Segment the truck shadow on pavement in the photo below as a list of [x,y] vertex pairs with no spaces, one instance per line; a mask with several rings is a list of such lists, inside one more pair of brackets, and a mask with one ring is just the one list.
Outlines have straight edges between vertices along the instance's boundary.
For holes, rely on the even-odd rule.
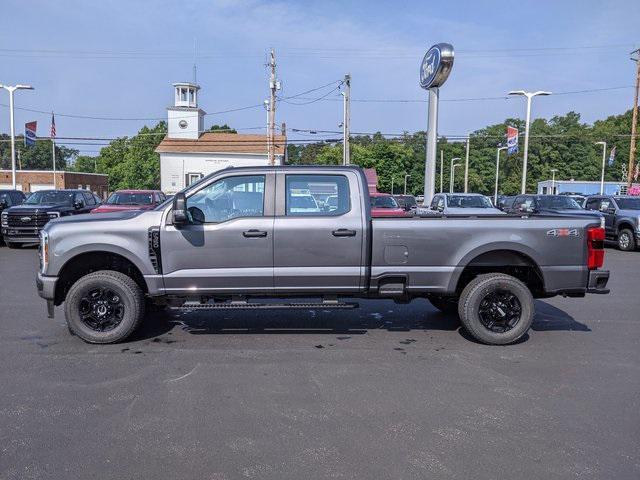
[[[464,337],[472,340],[461,326],[457,315],[442,313],[431,306],[422,302],[414,302],[408,305],[399,305],[377,302],[373,305],[363,302],[365,306],[358,310],[319,310],[223,311],[167,310],[148,314],[142,326],[134,336],[132,341],[153,339],[168,333],[177,328],[194,335],[285,334],[338,334],[361,335],[370,330],[385,330],[399,332],[419,331],[457,331]],[[591,332],[590,328],[560,309],[542,301],[536,301],[536,314],[531,329],[535,331],[574,331]],[[519,342],[527,341],[529,335],[525,335]]]

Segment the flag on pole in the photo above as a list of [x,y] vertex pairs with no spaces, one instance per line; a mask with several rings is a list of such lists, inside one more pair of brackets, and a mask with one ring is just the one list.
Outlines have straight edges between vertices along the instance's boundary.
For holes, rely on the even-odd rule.
[[510,155],[518,152],[518,129],[510,126],[507,126],[507,153]]
[[53,140],[56,136],[56,132],[55,121],[53,112],[52,111],[51,126],[50,136]]
[[614,146],[611,150],[610,155],[608,159],[608,165],[610,168],[613,164],[615,159],[616,150],[616,147]]
[[25,128],[24,143],[26,147],[35,146],[36,142],[37,121],[32,121],[34,122],[29,122],[25,124]]

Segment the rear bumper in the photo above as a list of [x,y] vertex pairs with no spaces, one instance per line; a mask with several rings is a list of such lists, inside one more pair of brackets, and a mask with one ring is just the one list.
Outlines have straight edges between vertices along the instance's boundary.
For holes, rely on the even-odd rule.
[[604,270],[593,270],[589,272],[589,276],[587,289],[587,293],[600,294],[608,294],[610,291],[610,289],[606,288],[609,278],[611,272]]

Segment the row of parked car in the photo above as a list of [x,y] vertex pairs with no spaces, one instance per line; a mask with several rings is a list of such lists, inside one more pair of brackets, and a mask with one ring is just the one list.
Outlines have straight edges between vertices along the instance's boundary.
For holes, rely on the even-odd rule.
[[152,209],[167,199],[161,191],[151,190],[123,190],[112,193],[104,202],[98,196],[87,190],[78,190],[42,190],[26,195],[22,192],[17,190],[0,190],[0,235],[8,247],[13,248],[22,244],[39,242],[39,233],[49,220],[67,216],[88,213],[94,214],[134,209]]
[[434,196],[429,206],[420,206],[416,199],[410,195],[394,196],[382,193],[371,194],[372,216],[441,215],[496,215],[513,214],[517,215],[592,216],[604,219],[605,230],[607,239],[617,242],[618,248],[624,251],[632,251],[640,246],[640,196],[594,195],[586,196],[575,194],[545,195],[531,194],[499,197],[496,206],[487,196],[470,193],[441,193]]

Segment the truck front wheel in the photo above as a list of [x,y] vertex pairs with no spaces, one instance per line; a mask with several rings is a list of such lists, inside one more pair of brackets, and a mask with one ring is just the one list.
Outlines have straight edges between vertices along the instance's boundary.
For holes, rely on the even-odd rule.
[[70,331],[89,343],[107,344],[123,341],[135,331],[143,319],[145,310],[145,304],[143,292],[134,280],[125,274],[115,271],[104,270],[87,274],[75,282],[68,293],[65,302],[65,316]]
[[458,307],[458,312],[462,323],[469,333],[480,342],[493,345],[501,345],[513,343],[524,335],[532,324],[534,313],[534,301],[531,293],[525,284],[516,278],[509,275],[496,273],[481,275],[472,280],[463,290]]

